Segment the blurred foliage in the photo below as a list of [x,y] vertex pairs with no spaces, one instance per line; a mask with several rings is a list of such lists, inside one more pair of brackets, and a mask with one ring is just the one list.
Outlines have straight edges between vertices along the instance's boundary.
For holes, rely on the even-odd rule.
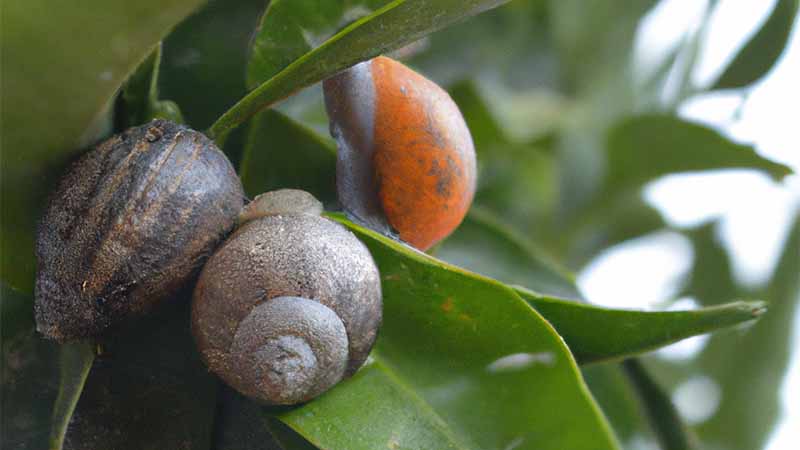
[[[635,442],[657,442],[662,448],[761,449],[779,417],[779,387],[788,363],[792,325],[800,292],[800,217],[796,217],[775,273],[762,288],[739,286],[713,221],[687,230],[671,227],[641,196],[643,186],[665,175],[736,167],[758,170],[779,182],[791,171],[709,127],[681,119],[675,111],[684,100],[707,89],[750,89],[775,66],[796,23],[799,0],[778,0],[769,15],[709,87],[693,85],[692,77],[716,2],[708,1],[699,28],[676,23],[685,33],[650,67],[638,67],[632,51],[642,19],[659,1],[515,0],[499,8],[499,0],[224,0],[114,1],[53,5],[40,1],[9,0],[2,5],[2,228],[0,254],[2,277],[2,445],[12,448],[79,448],[303,449],[314,448],[627,448]],[[335,143],[325,135],[326,117],[316,82],[352,64],[387,51],[444,86],[460,106],[476,143],[480,177],[474,207],[461,227],[429,257],[343,220],[370,248],[383,273],[386,318],[375,353],[360,372],[319,399],[295,409],[264,409],[222,386],[206,371],[193,348],[188,326],[187,295],[92,347],[59,346],[36,335],[31,306],[34,227],[55,177],[67,161],[104,136],[157,116],[183,119],[196,130],[210,127],[239,171],[248,196],[279,187],[305,188],[335,210]],[[677,295],[690,296],[709,309],[689,312],[619,312],[587,305],[573,277],[602,250],[663,228],[688,236],[694,247],[694,264]],[[651,356],[624,363],[577,367],[576,363],[635,355],[678,339],[747,320],[753,309],[718,303],[740,298],[765,300],[770,309],[758,323],[715,335],[699,356],[677,363]],[[706,421],[688,427],[670,402],[670,392],[695,375],[709,377],[720,387],[720,408]],[[285,99],[278,109],[263,109]]]

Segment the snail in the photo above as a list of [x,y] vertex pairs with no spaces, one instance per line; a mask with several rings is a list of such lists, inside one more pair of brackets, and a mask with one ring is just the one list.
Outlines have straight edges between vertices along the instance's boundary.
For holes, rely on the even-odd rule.
[[226,156],[205,135],[181,125],[162,120],[156,120],[144,125],[131,128],[101,143],[74,163],[55,189],[38,227],[36,241],[37,273],[35,287],[35,316],[38,330],[46,336],[59,341],[95,338],[130,318],[144,314],[156,304],[170,297],[193,276],[213,249],[232,228],[243,205],[244,195],[240,181]]
[[338,145],[337,168],[337,190],[339,201],[346,212],[356,220],[375,230],[391,235],[396,232],[400,239],[421,250],[426,250],[449,235],[462,221],[473,199],[476,187],[476,157],[471,135],[458,108],[448,94],[436,84],[398,62],[384,56],[354,66],[325,81],[323,85],[326,107],[330,120],[331,133]]
[[260,195],[242,211],[238,228],[209,259],[202,271],[193,295],[192,312],[192,330],[198,348],[207,366],[230,386],[247,396],[268,404],[287,405],[311,400],[353,373],[364,363],[376,338],[382,315],[382,300],[379,273],[368,250],[353,234],[337,223],[320,216],[322,205],[308,193],[295,190],[280,190]]

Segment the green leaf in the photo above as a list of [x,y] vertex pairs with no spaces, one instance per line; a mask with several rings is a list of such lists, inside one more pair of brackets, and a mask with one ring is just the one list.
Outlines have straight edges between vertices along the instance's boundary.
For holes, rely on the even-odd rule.
[[672,450],[690,450],[699,448],[697,440],[691,431],[686,427],[671,400],[669,394],[662,389],[638,360],[628,360],[623,363],[623,368],[640,398],[652,427],[662,448]]
[[321,136],[285,115],[275,110],[268,110],[256,115],[251,121],[239,174],[246,193],[250,196],[281,188],[296,188],[309,192],[329,206],[336,202],[335,180],[336,148],[332,140]]
[[285,68],[255,89],[220,117],[208,130],[208,135],[216,140],[261,110],[303,88],[327,78],[334,74],[355,64],[407,44],[448,25],[502,4],[508,0],[395,0],[375,12],[354,22],[314,49],[295,60]]
[[458,81],[467,73],[474,79],[492,77],[505,85],[521,90],[553,84],[552,67],[542,67],[542,61],[552,62],[552,43],[548,37],[547,16],[549,6],[546,0],[512,1],[505,7],[481,15],[468,23],[462,23],[430,36],[421,50],[410,58],[413,64],[433,74],[433,78],[448,82]]
[[310,404],[277,416],[319,448],[430,448],[453,449],[470,448],[460,443],[441,417],[409,388],[378,359],[363,367],[353,378],[342,383],[319,399]]
[[798,14],[799,0],[778,0],[773,10],[767,20],[760,29],[739,52],[731,63],[718,78],[711,89],[729,89],[746,87],[760,79],[769,72],[781,55],[787,44]]
[[752,146],[734,143],[717,132],[709,128],[666,115],[644,115],[626,119],[611,130],[607,146],[607,175],[602,197],[611,197],[625,190],[637,188],[650,180],[672,173],[731,168],[749,168],[762,170],[777,180],[791,173],[791,169],[785,165],[760,157]]
[[609,309],[546,296],[518,287],[515,291],[550,322],[567,343],[578,362],[582,364],[601,361],[616,360],[653,350],[689,337],[710,332],[756,319],[766,311],[765,303],[738,301],[717,306],[687,311],[663,311],[659,312]]
[[[248,50],[254,31],[268,2],[264,0],[212,0],[178,25],[163,41],[163,57],[159,82],[162,95],[177,102],[180,106],[187,122],[193,128],[198,130],[206,128],[229,106],[247,94],[243,71],[248,59]],[[228,148],[223,148],[235,162],[237,154],[231,155]]]
[[123,123],[125,128],[140,125],[156,118],[166,119],[180,124],[184,121],[176,103],[169,101],[159,100],[158,82],[161,62],[162,47],[160,42],[128,79],[121,92],[122,106],[118,112],[121,117],[116,120]]
[[554,40],[560,56],[562,79],[581,90],[593,89],[604,82],[597,79],[609,78],[614,74],[627,73],[635,34],[641,17],[655,4],[657,0],[640,0],[625,2],[566,0],[554,0],[549,2],[550,8],[550,25]]
[[646,423],[642,417],[641,406],[619,364],[595,364],[582,366],[581,371],[588,386],[607,417],[619,439],[623,442],[628,442],[637,435],[642,436],[646,430]]
[[50,438],[50,450],[61,450],[63,446],[67,428],[84,387],[87,378],[95,357],[94,349],[92,344],[79,342],[65,344],[60,347],[60,386],[53,410],[53,421]]
[[31,289],[34,270],[33,253],[33,231],[42,206],[44,197],[61,165],[97,135],[108,131],[107,123],[98,122],[124,80],[173,26],[200,4],[203,0],[147,0],[132,2],[124,0],[90,0],[79,2],[53,2],[45,0],[11,0],[3,3],[3,22],[1,39],[3,43],[2,90],[3,119],[0,123],[0,145],[3,149],[1,184],[2,200],[0,245],[3,249],[0,268],[3,280],[27,292]]
[[252,89],[275,75],[294,61],[323,43],[344,26],[360,18],[370,14],[388,3],[392,0],[327,0],[272,0],[262,18],[258,26],[256,35],[253,40],[250,59],[247,68],[247,85]]
[[557,194],[555,186],[557,174],[555,159],[547,147],[512,142],[504,133],[473,82],[462,81],[451,87],[450,94],[458,105],[470,130],[475,146],[479,168],[478,185],[474,203],[491,211],[505,222],[515,225],[520,230],[531,230],[535,237],[542,235],[551,225]]
[[311,403],[281,414],[280,418],[317,446],[328,448],[497,448],[536,446],[540,450],[574,448],[618,448],[615,438],[588,391],[566,346],[550,326],[510,289],[498,283],[447,264],[337,217],[361,238],[369,248],[381,271],[384,296],[384,321],[370,362],[353,378],[341,384]]
[[[718,448],[745,450],[763,447],[773,433],[774,427],[782,415],[781,411],[784,401],[782,385],[789,365],[793,342],[793,328],[796,333],[798,307],[800,298],[800,215],[796,209],[794,221],[783,247],[783,251],[772,278],[768,285],[758,290],[756,294],[768,300],[770,311],[745,334],[729,336],[724,339],[712,339],[702,353],[695,369],[719,384],[721,394],[718,411],[706,422],[698,426],[697,431],[703,441]],[[704,285],[712,289],[712,283],[708,280]],[[742,355],[746,355],[747,363],[741,363]]]
[[614,199],[604,202],[600,199],[584,211],[580,221],[574,221],[571,226],[562,230],[558,235],[553,237],[564,248],[568,267],[583,268],[603,250],[628,240],[661,230],[667,226],[661,213],[646,203],[640,191],[632,190],[621,194]]
[[463,223],[439,247],[436,253],[437,257],[453,264],[499,280],[506,283],[529,286],[540,292],[555,296],[578,300],[582,298],[575,284],[573,275],[557,265],[554,261],[541,250],[511,228],[504,225],[485,209],[473,206]]

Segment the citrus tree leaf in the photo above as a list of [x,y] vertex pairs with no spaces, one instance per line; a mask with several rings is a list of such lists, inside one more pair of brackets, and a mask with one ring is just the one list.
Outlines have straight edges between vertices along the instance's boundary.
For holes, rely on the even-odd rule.
[[392,0],[272,0],[260,21],[252,43],[250,59],[247,68],[247,86],[254,88],[275,75],[294,61],[323,43],[343,27],[362,17],[367,16]]
[[624,443],[628,442],[637,435],[641,436],[647,432],[646,422],[642,419],[643,414],[640,402],[635,393],[632,389],[619,364],[593,364],[581,366],[581,371],[588,386],[607,417],[620,441]]
[[541,236],[550,228],[557,198],[557,172],[556,161],[550,147],[514,142],[505,134],[473,82],[462,81],[453,85],[449,91],[453,99],[459,107],[470,130],[475,146],[479,170],[478,184],[474,203],[484,207],[506,222],[532,236]]
[[697,439],[690,429],[685,425],[667,393],[662,388],[645,368],[639,360],[628,360],[623,363],[623,369],[630,380],[641,401],[658,441],[663,449],[678,450],[691,450],[700,448]]
[[177,104],[171,101],[159,100],[158,82],[162,55],[162,46],[160,42],[128,79],[121,92],[122,101],[117,113],[119,117],[116,118],[117,123],[123,123],[124,128],[140,125],[156,118],[168,120],[178,123],[183,123],[183,119]]
[[[384,321],[370,362],[355,376],[309,404],[280,414],[280,418],[314,444],[324,448],[497,448],[533,446],[540,449],[589,448],[617,448],[616,440],[586,387],[567,347],[551,327],[512,290],[494,281],[449,265],[394,241],[335,216],[359,236],[369,248],[381,271],[384,296]],[[569,426],[570,434],[560,431]]]
[[603,82],[597,79],[607,77],[613,73],[628,72],[628,62],[639,20],[656,2],[656,0],[638,0],[630,2],[586,2],[579,0],[550,0],[550,27],[555,45],[559,52],[562,78],[579,90],[593,89]]
[[473,206],[462,224],[437,249],[436,256],[453,264],[499,280],[506,283],[530,286],[538,292],[579,301],[582,297],[575,284],[573,275],[558,266],[549,256],[514,230],[500,222],[488,211],[479,207]]
[[797,17],[800,0],[778,0],[767,20],[739,52],[713,85],[711,89],[729,89],[746,87],[762,78],[774,65],[781,55],[788,42],[792,29]]
[[336,154],[335,144],[331,139],[321,136],[298,122],[275,110],[266,110],[256,115],[251,121],[245,144],[242,163],[239,172],[245,192],[251,197],[267,191],[283,188],[301,189],[311,193],[326,204],[331,205],[335,203],[335,176]]
[[52,425],[49,449],[54,450],[61,450],[63,447],[65,435],[77,403],[83,390],[87,378],[95,357],[95,352],[92,343],[76,342],[78,343],[68,343],[60,346],[60,380],[59,391],[53,409]]
[[379,55],[387,51],[401,47],[448,25],[502,4],[508,0],[394,0],[383,7],[351,24],[311,51],[296,59],[285,68],[260,85],[220,117],[207,132],[211,138],[218,139],[259,111],[303,88],[327,78],[357,63]]
[[777,180],[791,173],[791,169],[785,165],[760,157],[752,146],[734,143],[712,129],[671,116],[663,115],[643,115],[624,120],[611,130],[607,146],[607,174],[602,197],[611,197],[625,190],[639,187],[649,180],[672,173],[731,168],[750,168],[764,171]]
[[[699,425],[696,430],[700,438],[710,446],[739,450],[762,448],[768,440],[781,416],[782,386],[790,360],[792,345],[792,329],[796,330],[798,305],[800,297],[800,214],[795,213],[794,223],[784,244],[784,249],[772,278],[766,286],[755,293],[769,302],[769,312],[745,334],[728,336],[724,339],[711,339],[694,367],[696,371],[715,381],[720,387],[720,403],[717,412],[707,421]],[[740,359],[742,355],[747,355],[747,364],[731,363]],[[713,287],[708,279],[704,284],[707,290]],[[716,287],[721,290],[727,289],[723,284]],[[721,256],[725,256],[721,248],[717,248]],[[705,265],[703,260],[698,259],[698,263]],[[698,296],[698,300],[709,301]],[[704,256],[698,252],[698,258]]]
[[[229,106],[237,101],[247,93],[243,72],[248,60],[248,48],[259,19],[268,3],[264,0],[209,0],[205,5],[178,25],[163,41],[163,57],[159,83],[163,97],[177,102],[181,107],[187,123],[196,130],[208,127]],[[231,155],[227,147],[222,149],[235,161],[237,155]]]
[[123,81],[175,24],[201,4],[203,0],[148,0],[133,2],[122,0],[91,0],[79,2],[55,3],[44,0],[14,0],[4,2],[2,34],[3,50],[2,77],[3,81],[2,100],[3,119],[0,124],[0,134],[3,156],[1,183],[2,204],[0,245],[4,248],[0,258],[3,281],[29,292],[33,279],[33,231],[42,207],[44,196],[64,162],[92,139],[108,130],[108,124],[98,123]]
[[764,302],[736,302],[689,311],[643,311],[610,309],[544,296],[523,288],[516,288],[517,292],[551,323],[565,340],[580,364],[602,361],[616,360],[653,350],[692,336],[703,334],[757,319],[766,311]]

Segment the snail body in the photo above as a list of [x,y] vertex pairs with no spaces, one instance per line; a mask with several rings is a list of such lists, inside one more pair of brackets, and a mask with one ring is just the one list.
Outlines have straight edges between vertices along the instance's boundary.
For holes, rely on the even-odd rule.
[[[204,267],[194,291],[192,310],[192,328],[197,346],[210,369],[239,392],[269,404],[294,404],[312,399],[353,373],[363,364],[376,338],[381,319],[381,291],[379,274],[368,250],[355,236],[340,225],[318,215],[316,205],[305,211],[287,209],[284,202],[272,202],[279,205],[278,211],[261,210],[259,218],[249,214],[246,209],[242,216],[249,220],[241,225],[212,256]],[[264,204],[272,201],[266,196]]]
[[323,83],[326,106],[331,123],[331,133],[338,143],[337,172],[337,191],[340,203],[349,214],[369,227],[387,234],[397,233],[402,240],[424,251],[450,234],[462,221],[473,199],[476,187],[476,156],[470,133],[458,108],[446,92],[434,83],[400,63],[384,56],[354,66]]
[[35,313],[38,330],[48,337],[61,341],[96,337],[130,318],[144,314],[156,304],[172,295],[195,274],[207,256],[233,226],[243,203],[243,190],[233,168],[223,153],[201,133],[164,120],[157,120],[148,124],[130,129],[105,141],[77,161],[59,183],[39,224],[36,243],[37,273],[35,288]]

